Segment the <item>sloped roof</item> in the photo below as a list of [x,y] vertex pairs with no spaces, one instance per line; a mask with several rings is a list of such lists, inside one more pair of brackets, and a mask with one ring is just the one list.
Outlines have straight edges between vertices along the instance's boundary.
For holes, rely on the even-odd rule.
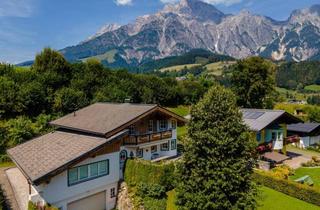
[[61,167],[66,166],[65,167],[94,150],[103,146],[126,132],[124,131],[108,139],[104,138],[90,136],[58,131],[57,131],[44,135],[17,146],[7,151],[8,154],[28,179],[32,182],[36,182],[43,177],[54,171],[59,170]]
[[283,110],[277,110],[257,109],[241,109],[241,110],[243,114],[243,119],[245,123],[245,124],[249,126],[250,130],[255,131],[259,131],[263,129],[269,125],[276,120],[280,119],[281,118],[287,118],[284,120],[286,124],[301,122],[303,122],[301,120],[288,113]]
[[184,118],[169,111],[157,105],[138,104],[124,103],[119,104],[115,103],[96,103],[89,106],[67,115],[54,121],[50,122],[50,124],[58,127],[64,128],[101,135],[105,135],[110,132],[126,124],[131,122],[140,117],[150,112],[158,110],[163,111],[177,118],[178,120],[182,121],[186,120]]
[[288,125],[287,130],[288,128],[288,132],[289,131],[304,133],[310,133],[320,128],[320,123],[298,123],[296,124],[292,124]]

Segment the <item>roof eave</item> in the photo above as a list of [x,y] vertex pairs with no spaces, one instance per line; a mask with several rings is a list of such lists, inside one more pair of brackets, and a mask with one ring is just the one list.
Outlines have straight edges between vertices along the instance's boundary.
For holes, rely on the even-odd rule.
[[128,130],[124,130],[124,131],[108,138],[110,140],[105,142],[105,143],[100,145],[85,153],[79,156],[65,164],[55,169],[40,177],[38,177],[33,180],[30,179],[30,180],[33,184],[38,185],[46,181],[52,177],[64,171],[69,167],[79,162],[85,158],[98,151],[105,146],[112,143],[122,137],[128,134],[129,131]]

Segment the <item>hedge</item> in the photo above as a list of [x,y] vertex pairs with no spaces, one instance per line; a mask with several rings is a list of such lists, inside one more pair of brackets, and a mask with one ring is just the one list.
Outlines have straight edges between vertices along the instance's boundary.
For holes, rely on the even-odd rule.
[[275,190],[304,201],[310,203],[320,206],[320,188],[315,187],[311,187],[303,184],[297,183],[291,180],[275,177],[269,172],[260,171],[256,169],[253,175],[254,181],[257,183],[273,189]]
[[38,206],[32,202],[30,200],[28,203],[28,210],[58,210],[58,208],[53,206],[46,205],[43,207]]
[[129,186],[135,186],[140,183],[144,183],[150,185],[157,184],[163,186],[167,189],[165,190],[170,190],[174,188],[174,181],[175,177],[174,175],[175,167],[173,163],[166,163],[168,164],[162,163],[156,164],[149,161],[138,159],[128,159],[126,162],[125,172],[124,175],[124,179]]

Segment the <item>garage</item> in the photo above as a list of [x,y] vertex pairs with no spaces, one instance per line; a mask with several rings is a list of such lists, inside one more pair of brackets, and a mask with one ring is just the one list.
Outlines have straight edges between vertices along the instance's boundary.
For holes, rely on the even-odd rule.
[[87,197],[73,202],[69,203],[67,207],[68,210],[105,210],[106,208],[106,192],[104,191]]

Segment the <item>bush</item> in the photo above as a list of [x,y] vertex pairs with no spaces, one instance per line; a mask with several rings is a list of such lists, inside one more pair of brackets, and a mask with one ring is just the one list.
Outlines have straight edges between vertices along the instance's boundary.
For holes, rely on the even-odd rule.
[[282,166],[278,166],[272,169],[272,171],[271,171],[275,177],[284,179],[288,179],[290,177],[288,176],[294,175],[294,170],[288,166],[286,165],[280,165]]
[[144,205],[144,209],[147,210],[166,210],[167,202],[167,200],[165,198],[161,199],[156,199],[149,197],[147,197],[143,199]]
[[320,188],[314,187],[312,187],[294,182],[295,181],[280,178],[273,175],[273,173],[256,170],[253,176],[256,183],[263,185],[270,188],[296,198],[304,201],[310,203],[320,206]]
[[164,187],[166,191],[170,190],[174,188],[174,183],[175,177],[174,175],[175,167],[173,163],[165,164],[164,163],[160,164],[150,163],[152,162],[136,159],[128,159],[126,163],[124,179],[129,186],[137,186],[141,183],[144,183],[148,185],[159,185]]
[[47,204],[43,207],[39,206],[38,206],[32,202],[30,201],[29,200],[28,206],[28,210],[58,210],[58,208],[53,206],[51,206]]
[[139,183],[137,187],[137,195],[143,198],[146,197],[150,197],[159,199],[160,198],[164,198],[166,194],[165,187],[162,186],[157,184],[153,184],[149,185],[144,183]]

